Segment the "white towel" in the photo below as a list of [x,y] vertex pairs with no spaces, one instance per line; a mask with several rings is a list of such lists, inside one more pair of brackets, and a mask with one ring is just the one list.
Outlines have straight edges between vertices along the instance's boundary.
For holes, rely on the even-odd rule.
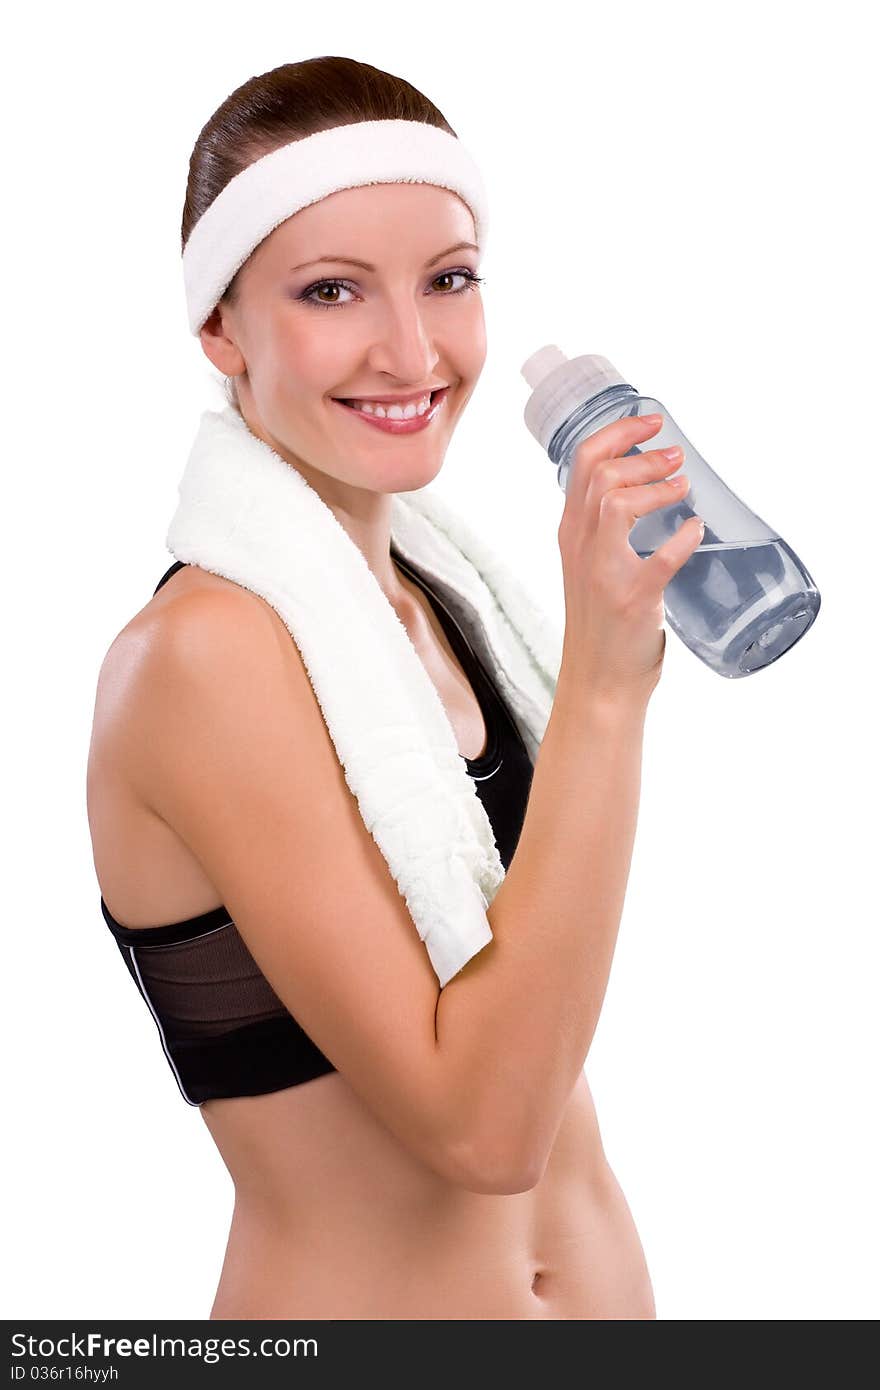
[[[179,486],[179,501],[165,541],[174,558],[223,576],[264,598],[281,617],[299,649],[349,787],[367,827],[388,864],[442,986],[493,938],[486,911],[505,876],[491,825],[458,751],[455,733],[435,687],[407,633],[356,544],[304,476],[254,434],[231,406],[204,413]],[[533,763],[549,718],[561,658],[562,634],[475,530],[429,488],[392,495],[391,540],[404,559],[421,572],[458,621],[509,708]]]

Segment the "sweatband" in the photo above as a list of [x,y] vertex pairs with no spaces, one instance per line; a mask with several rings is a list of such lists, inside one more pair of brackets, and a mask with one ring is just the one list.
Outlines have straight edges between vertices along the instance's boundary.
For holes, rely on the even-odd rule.
[[230,180],[194,225],[185,246],[182,259],[190,332],[197,335],[237,272],[260,242],[277,226],[298,211],[341,189],[380,183],[428,183],[454,191],[467,204],[474,218],[477,244],[482,252],[487,236],[488,220],[486,188],[478,167],[457,137],[429,123],[400,119],[348,123],[286,144],[256,160]]

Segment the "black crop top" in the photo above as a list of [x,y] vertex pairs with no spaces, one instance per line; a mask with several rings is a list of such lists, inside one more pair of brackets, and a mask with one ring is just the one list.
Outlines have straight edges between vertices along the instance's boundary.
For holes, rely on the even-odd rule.
[[[184,1099],[195,1107],[210,1099],[261,1094],[297,1085],[336,1069],[293,1018],[258,967],[225,907],[221,906],[185,921],[147,928],[127,928],[114,919],[101,896],[100,908],[132,977],[154,1019],[168,1061]],[[393,562],[425,592],[480,704],[487,732],[487,744],[481,756],[464,761],[492,826],[502,863],[507,870],[520,836],[532,777],[532,762],[507,709],[457,623],[425,581],[392,547]],[[184,564],[177,560],[160,579],[154,593]]]

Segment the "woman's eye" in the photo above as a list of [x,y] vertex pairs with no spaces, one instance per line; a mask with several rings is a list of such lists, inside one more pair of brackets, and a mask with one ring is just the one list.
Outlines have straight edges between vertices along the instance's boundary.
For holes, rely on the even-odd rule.
[[[457,277],[461,278],[465,280],[465,285],[459,287],[460,290],[468,287],[468,281],[472,282],[476,280],[476,276],[472,276],[470,272],[458,271],[442,272],[433,282],[436,285],[440,281],[449,281]],[[459,291],[452,291],[454,293]]]
[[[338,280],[326,280],[315,284],[302,293],[299,297],[305,303],[322,308],[333,308],[351,302],[338,298],[340,292],[351,294],[352,290],[345,282]],[[457,288],[437,290],[440,297],[449,297],[467,290],[474,289],[483,282],[482,277],[469,270],[454,270],[441,273],[432,280],[431,285],[436,286],[442,282],[450,282],[457,278],[465,282]],[[326,291],[337,296],[331,299],[323,297]]]
[[303,296],[309,302],[316,303],[320,306],[327,307],[333,307],[340,302],[339,298],[332,300],[321,299],[313,300],[309,297],[312,295],[317,295],[319,291],[329,290],[334,291],[346,290],[348,288],[337,281],[327,281],[316,285]]

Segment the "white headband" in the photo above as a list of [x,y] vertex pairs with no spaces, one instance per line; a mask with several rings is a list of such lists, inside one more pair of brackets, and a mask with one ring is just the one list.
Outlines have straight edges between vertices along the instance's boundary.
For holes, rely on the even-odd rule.
[[322,131],[285,145],[259,158],[234,177],[221,191],[193,227],[183,253],[183,268],[190,332],[196,336],[235,275],[252,251],[275,227],[301,209],[341,189],[377,183],[427,183],[450,189],[461,197],[473,213],[477,245],[484,250],[488,224],[486,188],[478,168],[457,137],[429,123],[394,119],[352,123]]

